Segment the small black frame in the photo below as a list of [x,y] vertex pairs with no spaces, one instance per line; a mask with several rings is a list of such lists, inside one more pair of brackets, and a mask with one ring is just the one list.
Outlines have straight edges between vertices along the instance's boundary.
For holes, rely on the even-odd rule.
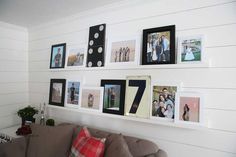
[[[124,110],[125,96],[126,80],[101,80],[101,86],[104,87],[103,105],[103,112],[106,113],[116,114],[120,115],[124,115]],[[108,98],[108,104],[109,102],[110,104],[108,96],[109,98],[109,96],[106,89],[106,86],[110,86],[108,85],[112,86],[119,85],[120,87],[119,95],[120,97],[118,98],[119,102],[119,108],[118,110],[114,109],[108,108],[105,107],[105,104]]]
[[[50,84],[50,88],[49,99],[49,103],[50,105],[54,105],[63,107],[64,105],[65,95],[65,91],[66,79],[51,79]],[[55,83],[62,84],[61,89],[59,89],[60,91],[61,98],[60,102],[55,102],[53,99],[53,94],[57,94],[53,92],[58,92],[54,89],[53,88],[53,84]]]
[[[51,54],[50,65],[50,69],[53,69],[64,68],[65,64],[66,52],[66,43],[62,43],[60,44],[52,45],[51,50]],[[53,49],[58,47],[62,47],[61,57],[60,62],[62,63],[56,63],[60,65],[56,65],[56,64],[54,60],[55,60],[54,54],[58,52],[53,51],[55,50]]]
[[160,27],[148,29],[143,30],[143,38],[142,57],[142,65],[164,64],[175,64],[175,25],[172,25],[168,26]]

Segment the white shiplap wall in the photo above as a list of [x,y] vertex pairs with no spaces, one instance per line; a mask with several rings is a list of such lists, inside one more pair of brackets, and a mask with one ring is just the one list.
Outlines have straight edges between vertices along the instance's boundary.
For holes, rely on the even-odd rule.
[[[228,157],[236,157],[236,105],[235,101],[236,93],[236,64],[235,60],[236,56],[235,52],[236,48],[236,1],[228,0],[181,0],[177,1],[173,0],[147,0],[144,2],[140,0],[131,0],[88,11],[80,14],[33,28],[29,32],[29,87],[30,103],[33,104],[48,102],[49,88],[49,82],[51,78],[79,78],[83,77],[85,81],[85,85],[96,86],[100,85],[100,79],[119,78],[123,79],[128,75],[151,75],[153,80],[176,82],[183,82],[183,90],[200,92],[205,95],[205,101],[204,112],[208,128],[201,130],[192,130],[144,123],[93,115],[55,108],[49,108],[49,115],[61,121],[67,121],[86,124],[91,126],[115,131],[130,135],[149,139],[155,142],[163,149],[167,151],[169,157],[197,157],[201,156]],[[87,44],[89,27],[101,23],[107,23],[107,39],[120,36],[138,35],[141,39],[143,29],[168,25],[176,24],[176,36],[202,34],[205,36],[205,44],[206,60],[211,62],[211,67],[180,68],[163,68],[132,70],[89,70],[67,71],[49,71],[50,53],[51,45],[66,42],[68,48],[80,45]]]
[[28,104],[28,33],[27,29],[12,25],[0,22],[0,90],[0,129],[3,128],[9,127],[16,124],[20,124],[20,119],[16,113],[19,108]]

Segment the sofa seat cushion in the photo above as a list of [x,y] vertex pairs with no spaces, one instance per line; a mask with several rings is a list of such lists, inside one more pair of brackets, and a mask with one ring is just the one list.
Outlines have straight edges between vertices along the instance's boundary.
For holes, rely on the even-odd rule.
[[112,134],[114,135],[109,136],[109,145],[107,145],[105,153],[105,157],[133,157],[133,156],[130,152],[127,144],[122,135]]
[[27,144],[27,138],[25,137],[20,137],[22,138],[17,138],[11,141],[12,142],[4,143],[0,144],[0,157],[24,157],[26,156]]
[[87,128],[85,126],[79,133],[76,138],[73,142],[72,149],[71,147],[71,152],[69,157],[103,157],[105,148],[105,138],[99,139],[101,138],[96,138],[91,136]]
[[74,125],[57,126],[53,127],[49,126],[44,126],[32,124],[31,127],[32,131],[32,135],[30,136],[27,154],[27,157],[68,157],[71,144],[74,126]]

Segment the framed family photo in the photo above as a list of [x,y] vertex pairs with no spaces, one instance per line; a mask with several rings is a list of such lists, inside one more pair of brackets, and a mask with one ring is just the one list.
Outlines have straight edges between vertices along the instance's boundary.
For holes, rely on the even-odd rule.
[[198,35],[194,36],[180,37],[178,40],[178,62],[181,63],[199,63],[204,62],[204,47],[203,36],[201,35]]
[[69,107],[73,107],[78,108],[79,106],[81,94],[81,81],[79,80],[67,80],[66,91],[66,106]]
[[82,90],[82,95],[80,107],[83,109],[89,110],[91,111],[95,111],[102,112],[103,99],[103,95],[104,89],[103,87],[83,87]]
[[162,27],[147,29],[143,30],[143,41],[142,60],[142,65],[161,64],[175,64],[175,25],[173,25],[169,26]]
[[105,113],[109,113],[121,115],[124,115],[124,111],[125,93],[125,89],[126,81],[124,80],[101,80],[101,86],[104,87],[103,105],[103,112]]
[[61,43],[63,44],[52,45],[51,50],[50,68],[50,69],[63,68],[64,68],[65,63],[66,51],[66,43]]
[[138,65],[139,61],[139,57],[140,51],[139,41],[138,37],[128,37],[124,38],[115,38],[108,41],[108,48],[106,58],[106,65],[111,66],[121,66]]
[[69,49],[68,53],[67,54],[66,64],[67,68],[74,68],[85,67],[86,61],[86,53],[87,49],[86,46],[82,46],[84,47],[73,48]]
[[59,106],[64,106],[65,91],[65,87],[66,81],[65,79],[51,79],[50,84],[49,102],[49,104]]
[[179,91],[180,87],[180,85],[176,83],[177,84],[171,83],[166,83],[154,82],[152,85],[152,98],[151,115],[151,119],[157,119],[170,121],[174,121],[175,108],[176,92]]
[[149,118],[150,114],[150,104],[151,84],[151,76],[127,76],[126,89],[125,109],[125,114],[126,116],[130,116],[142,118]]
[[178,92],[176,95],[176,101],[175,118],[175,122],[180,123],[192,124],[201,125],[203,124],[203,97],[202,95],[198,93],[194,93]]

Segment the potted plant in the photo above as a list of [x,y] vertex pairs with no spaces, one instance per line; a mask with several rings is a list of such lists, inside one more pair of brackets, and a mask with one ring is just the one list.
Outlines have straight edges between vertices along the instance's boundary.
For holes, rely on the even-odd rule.
[[26,124],[25,123],[26,121],[35,122],[35,118],[33,116],[38,113],[38,110],[33,107],[29,106],[26,107],[22,109],[21,109],[17,112],[18,116],[22,118],[22,126]]

